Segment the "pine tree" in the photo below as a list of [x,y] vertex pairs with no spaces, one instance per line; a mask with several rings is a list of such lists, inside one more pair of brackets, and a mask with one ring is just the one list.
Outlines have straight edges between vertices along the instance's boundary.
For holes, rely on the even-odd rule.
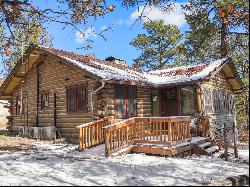
[[147,32],[147,34],[139,34],[130,44],[137,48],[139,50],[141,50],[141,54],[138,58],[134,60],[135,62],[133,65],[138,68],[141,68],[145,70],[154,70],[166,68],[169,64],[170,65],[174,64],[177,60],[180,48],[180,44],[182,37],[180,31],[177,26],[173,25],[167,25],[162,21],[149,21],[145,22],[143,27]]

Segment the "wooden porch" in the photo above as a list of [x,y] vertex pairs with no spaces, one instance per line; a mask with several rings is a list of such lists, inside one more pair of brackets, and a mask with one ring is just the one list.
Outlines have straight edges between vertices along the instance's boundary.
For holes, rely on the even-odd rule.
[[120,121],[112,124],[111,119],[106,118],[79,126],[80,144],[79,148],[82,150],[100,144],[105,143],[105,155],[108,156],[115,153],[130,152],[138,152],[161,155],[164,156],[173,156],[180,153],[184,152],[191,151],[192,147],[190,141],[191,141],[190,126],[190,117],[184,116],[175,116],[171,117],[136,117],[125,120]]

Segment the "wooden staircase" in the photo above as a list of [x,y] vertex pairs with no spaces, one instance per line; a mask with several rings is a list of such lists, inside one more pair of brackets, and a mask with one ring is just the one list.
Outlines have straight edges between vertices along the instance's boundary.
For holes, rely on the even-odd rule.
[[220,150],[220,148],[214,143],[209,140],[209,138],[207,138],[201,141],[197,142],[194,144],[193,153],[197,155],[207,155],[211,156]]

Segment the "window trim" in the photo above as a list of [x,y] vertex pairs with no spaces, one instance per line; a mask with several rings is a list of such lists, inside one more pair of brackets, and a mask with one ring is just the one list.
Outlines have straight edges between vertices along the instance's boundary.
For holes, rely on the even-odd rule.
[[[114,101],[115,108],[114,106],[115,110],[115,116],[119,118],[120,119],[124,119],[128,118],[135,117],[138,115],[138,110],[137,93],[137,86],[135,85],[129,85],[115,84],[114,87],[115,95],[114,93],[115,97],[115,103]],[[122,116],[118,116],[117,111],[117,97],[116,93],[117,89],[117,86],[122,86],[123,88],[123,95],[124,95],[123,99],[125,106],[125,114],[122,114]],[[129,98],[128,97],[129,93],[128,95],[128,89],[129,87],[133,87],[135,90],[135,96],[134,100],[136,101],[135,104],[135,115],[128,115],[129,101],[128,103]]]
[[[48,91],[43,91],[42,90],[41,94],[40,98],[41,96],[40,103],[41,104],[40,109],[43,110],[49,108],[50,102],[50,97],[49,99],[50,95],[50,92]],[[43,99],[46,98],[43,96],[46,96],[47,94],[47,97],[48,101],[47,99],[48,104],[46,107],[45,103],[47,101]],[[43,103],[44,101],[44,105]]]
[[24,94],[22,100],[22,106],[21,110],[22,108],[21,113],[23,115],[27,115],[28,113],[28,98],[27,94]]
[[[73,86],[65,87],[66,93],[66,110],[68,114],[72,114],[87,113],[88,109],[87,106],[88,102],[86,101],[88,101],[87,94],[87,88],[85,84],[80,84],[82,85],[77,85]],[[85,93],[85,98],[84,96],[85,101],[84,106],[84,110],[78,110],[78,98],[77,91],[79,88],[83,88]],[[74,110],[69,110],[70,106],[69,108],[69,93],[70,91],[68,90],[73,90],[73,92],[75,92],[74,98],[75,102]]]
[[[212,114],[214,113],[213,100],[212,94],[212,90],[208,89],[203,89],[203,96],[205,100],[204,106],[205,108],[205,113],[208,114]],[[211,102],[208,102],[208,98],[209,100]],[[208,109],[211,109],[211,111],[209,110]],[[209,105],[209,108],[208,107]]]
[[[187,85],[189,86],[180,87],[179,90],[180,94],[179,92],[180,96],[180,112],[178,112],[182,115],[195,115],[193,114],[197,113],[197,87],[194,85]],[[194,109],[194,113],[184,113],[183,110],[183,101],[182,92],[182,88],[190,88],[190,86],[193,90],[193,97],[194,95],[193,99]]]
[[222,106],[224,105],[221,105],[221,94],[222,94],[224,93],[220,91],[222,90],[213,89],[215,90],[212,90],[212,97],[213,101],[212,99],[213,105],[213,113],[216,114],[222,113],[223,111]]
[[[16,96],[16,107],[15,114],[17,115],[21,115],[21,100],[20,96]],[[20,104],[17,103],[20,102]]]

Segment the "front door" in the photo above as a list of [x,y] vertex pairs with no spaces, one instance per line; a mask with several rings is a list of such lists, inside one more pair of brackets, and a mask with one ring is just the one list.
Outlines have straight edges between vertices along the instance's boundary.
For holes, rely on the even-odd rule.
[[161,116],[178,116],[179,114],[179,104],[178,93],[178,89],[176,88],[169,88],[161,90]]

